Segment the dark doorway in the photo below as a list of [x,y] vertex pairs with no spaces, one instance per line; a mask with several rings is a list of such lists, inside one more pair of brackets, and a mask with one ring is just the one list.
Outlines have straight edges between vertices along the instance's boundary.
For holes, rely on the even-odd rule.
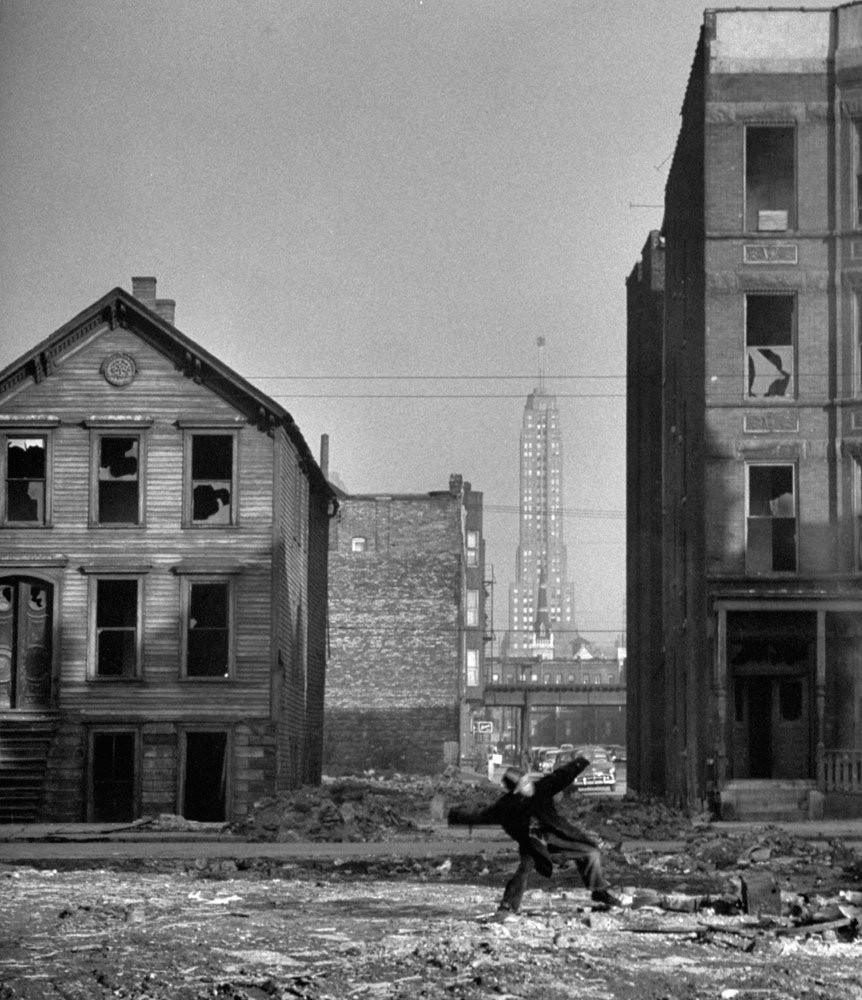
[[97,732],[92,734],[92,813],[94,822],[126,822],[135,819],[135,805],[136,743],[135,732]]
[[223,731],[190,731],[185,734],[185,760],[183,806],[183,816],[188,819],[213,822],[226,820],[227,780],[227,733]]
[[733,708],[730,755],[733,777],[747,779],[807,779],[813,777],[812,729],[811,710],[813,681],[816,668],[816,615],[802,611],[795,614],[764,612],[760,613],[733,613],[728,615],[728,667],[732,686]]

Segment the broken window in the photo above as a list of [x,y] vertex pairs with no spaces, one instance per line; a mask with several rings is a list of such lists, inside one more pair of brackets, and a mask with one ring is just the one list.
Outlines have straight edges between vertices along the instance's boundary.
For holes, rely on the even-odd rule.
[[138,524],[140,520],[140,470],[139,461],[140,441],[137,436],[101,436],[98,440],[98,451],[97,520],[99,524]]
[[226,820],[228,772],[228,733],[224,731],[187,731],[184,735],[184,766],[182,774],[182,815],[187,819],[208,822],[217,822]]
[[234,435],[214,433],[195,433],[191,439],[191,520],[192,524],[228,525],[234,522]]
[[794,481],[794,466],[789,464],[777,465],[753,464],[748,466],[748,512],[747,523],[746,568],[749,573],[792,572],[796,571],[796,507]]
[[95,580],[96,594],[95,623],[95,673],[99,678],[132,678],[137,675],[139,622],[139,583],[137,579],[121,578],[99,579]]
[[746,294],[746,344],[747,366],[747,394],[749,398],[792,397],[795,391],[793,380],[794,358],[795,296],[784,294],[758,294]]
[[6,437],[6,487],[5,522],[15,524],[46,524],[47,452],[45,437]]
[[128,822],[135,818],[136,734],[132,731],[92,732],[91,740],[92,784],[91,789],[92,821],[109,823]]
[[187,597],[185,667],[185,675],[190,678],[227,678],[230,672],[230,584],[225,581],[188,581],[187,586]]
[[754,125],[746,127],[745,157],[746,213],[746,229],[750,231],[785,231],[796,227],[795,160],[795,128],[791,125]]

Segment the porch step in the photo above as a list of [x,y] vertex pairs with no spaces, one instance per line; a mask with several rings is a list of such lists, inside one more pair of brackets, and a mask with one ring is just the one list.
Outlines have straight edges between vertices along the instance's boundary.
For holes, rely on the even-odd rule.
[[812,780],[793,780],[739,779],[728,782],[720,792],[720,812],[722,820],[738,820],[764,822],[782,822],[807,820],[816,817],[818,810],[822,811],[822,799],[816,789],[816,783]]
[[41,812],[48,755],[58,719],[55,715],[30,712],[16,714],[9,712],[0,717],[0,823],[24,823],[38,821]]

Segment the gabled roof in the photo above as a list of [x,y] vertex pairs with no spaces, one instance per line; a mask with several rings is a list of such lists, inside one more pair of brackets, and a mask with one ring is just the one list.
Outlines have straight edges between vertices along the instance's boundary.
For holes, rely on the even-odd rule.
[[124,289],[116,287],[13,362],[0,372],[0,395],[31,377],[38,383],[51,375],[60,356],[89,333],[105,323],[111,328],[122,327],[135,334],[165,356],[172,358],[187,377],[227,400],[263,431],[271,431],[277,426],[282,426],[300,454],[301,465],[313,486],[334,497],[333,492],[300,431],[289,412]]

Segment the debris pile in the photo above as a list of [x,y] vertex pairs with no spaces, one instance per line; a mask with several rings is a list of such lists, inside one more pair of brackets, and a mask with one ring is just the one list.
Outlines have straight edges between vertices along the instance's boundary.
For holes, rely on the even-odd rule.
[[308,840],[334,842],[384,841],[403,834],[430,834],[431,805],[434,800],[463,794],[465,789],[474,787],[455,768],[438,778],[395,775],[386,777],[370,773],[361,777],[346,777],[326,780],[319,786],[308,786],[259,800],[245,818],[231,826],[231,831],[250,840],[265,840],[283,842]]

